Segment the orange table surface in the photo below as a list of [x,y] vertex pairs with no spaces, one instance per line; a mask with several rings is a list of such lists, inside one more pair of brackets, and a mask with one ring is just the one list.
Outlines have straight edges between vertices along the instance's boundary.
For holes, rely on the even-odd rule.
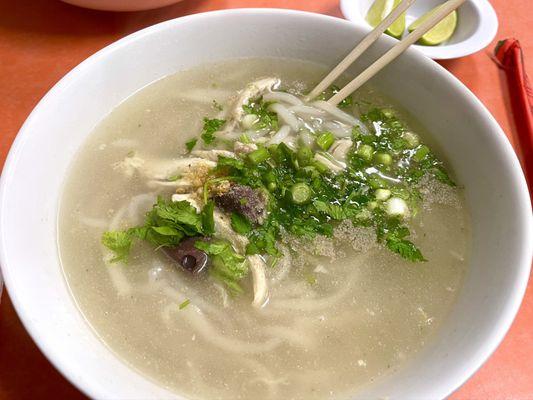
[[[337,0],[187,0],[176,5],[157,10],[135,13],[107,13],[78,8],[53,0],[0,0],[0,166],[4,162],[8,151],[22,123],[43,95],[66,73],[84,59],[108,44],[132,32],[161,21],[189,14],[218,9],[245,7],[278,7],[311,11],[341,17]],[[29,399],[82,399],[87,398],[60,375],[41,353],[25,331],[12,306],[8,294],[4,291],[0,304],[0,400]],[[462,387],[452,395],[451,399],[533,399],[533,286],[530,282],[524,302],[510,331],[499,348],[483,367]],[[460,59],[440,62],[476,94],[496,118],[514,145],[516,132],[511,119],[504,77],[490,58],[490,51],[494,48],[495,40],[488,49]],[[529,74],[533,79],[533,21],[532,0],[492,0],[500,21],[497,39],[513,36],[520,40],[525,52],[525,60],[529,65]]]

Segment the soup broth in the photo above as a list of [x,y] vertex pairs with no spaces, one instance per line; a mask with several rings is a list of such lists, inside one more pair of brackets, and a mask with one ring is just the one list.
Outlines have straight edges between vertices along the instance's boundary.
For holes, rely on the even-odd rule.
[[[280,59],[246,59],[201,66],[169,76],[140,90],[119,106],[98,125],[76,157],[64,188],[59,217],[59,246],[65,276],[78,307],[96,333],[123,361],[159,384],[190,399],[342,399],[402,368],[430,341],[449,312],[461,287],[468,259],[469,225],[460,189],[425,177],[419,185],[423,198],[418,213],[410,218],[411,237],[428,261],[412,263],[385,249],[371,227],[353,226],[348,220],[336,225],[333,238],[319,236],[310,242],[284,234],[279,241],[284,257],[265,271],[269,290],[268,302],[261,307],[252,307],[253,289],[250,277],[242,280],[243,293],[235,295],[206,275],[193,275],[176,266],[163,252],[144,242],[134,244],[128,263],[109,263],[101,242],[103,232],[141,224],[159,195],[169,197],[176,189],[170,185],[154,185],[136,170],[150,161],[185,156],[185,143],[202,131],[203,117],[217,115],[246,83],[268,76],[278,77],[289,89],[304,93],[322,78],[325,68],[308,62]],[[426,139],[423,129],[411,117],[368,86],[354,94],[354,104],[372,104],[393,109],[412,130]]]

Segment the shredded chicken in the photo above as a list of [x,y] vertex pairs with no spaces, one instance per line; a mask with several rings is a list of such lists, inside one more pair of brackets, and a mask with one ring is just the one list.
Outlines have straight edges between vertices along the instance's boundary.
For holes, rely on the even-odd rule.
[[234,102],[227,121],[223,128],[220,130],[220,134],[223,135],[235,131],[244,115],[243,105],[247,105],[249,101],[260,96],[264,92],[272,89],[279,85],[280,81],[278,78],[274,78],[265,78],[248,84],[244,90],[242,90]]

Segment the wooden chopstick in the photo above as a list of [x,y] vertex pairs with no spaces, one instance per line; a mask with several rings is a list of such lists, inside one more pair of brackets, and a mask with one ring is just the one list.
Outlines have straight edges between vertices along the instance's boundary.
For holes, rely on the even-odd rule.
[[306,101],[310,101],[319,95],[335,81],[360,55],[385,32],[385,31],[415,0],[402,0],[402,2],[396,7],[366,36],[358,44],[321,82],[306,96]]
[[429,19],[424,22],[416,29],[377,60],[349,83],[336,94],[329,99],[328,104],[336,105],[356,90],[392,61],[422,36],[467,0],[447,0]]

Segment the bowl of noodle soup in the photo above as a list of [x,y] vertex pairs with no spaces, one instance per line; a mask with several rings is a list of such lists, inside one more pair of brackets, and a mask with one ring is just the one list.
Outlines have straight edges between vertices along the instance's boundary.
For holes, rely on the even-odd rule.
[[[92,398],[376,398],[445,398],[467,380],[500,344],[518,309],[528,280],[533,243],[530,204],[526,184],[515,154],[496,121],[474,95],[447,71],[411,48],[351,98],[346,107],[333,109],[320,99],[308,105],[303,99],[307,92],[366,32],[340,19],[289,10],[250,9],[213,12],[180,18],[139,31],[101,50],[70,72],[42,99],[22,127],[5,164],[0,187],[0,256],[6,286],[24,325],[41,350],[70,381]],[[417,212],[405,192],[369,177],[354,209],[330,207],[328,189],[353,166],[347,144],[367,175],[390,165],[390,157],[379,149],[389,132],[403,139],[390,145],[403,147],[392,156],[408,155],[421,165],[425,159],[439,182],[417,181],[417,189],[425,198]],[[239,212],[230,213],[233,230],[222,244],[215,235],[188,251],[210,255],[215,279],[201,279],[178,271],[171,260],[179,256],[184,269],[201,268],[173,252],[153,252],[185,238],[211,234],[207,214],[222,231],[225,217],[204,211],[212,195],[221,211],[234,200],[226,195],[234,191]],[[253,205],[264,193],[250,190],[263,185],[284,212],[277,223],[291,222],[273,233],[262,230],[275,212],[262,216]],[[215,182],[201,180],[197,207],[177,185],[192,185],[206,166],[218,170]],[[384,36],[347,72],[350,77],[395,43]],[[375,216],[377,235],[367,236],[369,224],[343,226],[346,215],[352,218]],[[160,223],[164,210],[179,213],[182,232]],[[250,271],[237,285],[224,267],[242,268],[246,256]],[[251,170],[273,172],[277,180],[252,183]],[[233,182],[219,194],[204,188],[231,175]],[[398,219],[413,217],[409,245]],[[303,208],[321,223],[309,224],[293,212]],[[140,240],[126,254],[116,238]],[[311,252],[305,239],[311,228],[318,237]],[[261,240],[267,233],[276,239],[276,249]],[[302,143],[315,150],[310,155],[297,152]],[[246,235],[246,250],[239,251],[238,236]],[[121,262],[129,255],[129,264],[113,263],[109,248]],[[293,181],[295,162],[304,177]],[[321,236],[339,237],[334,247]],[[221,148],[210,144],[214,134]],[[257,91],[242,99],[247,90]]]

